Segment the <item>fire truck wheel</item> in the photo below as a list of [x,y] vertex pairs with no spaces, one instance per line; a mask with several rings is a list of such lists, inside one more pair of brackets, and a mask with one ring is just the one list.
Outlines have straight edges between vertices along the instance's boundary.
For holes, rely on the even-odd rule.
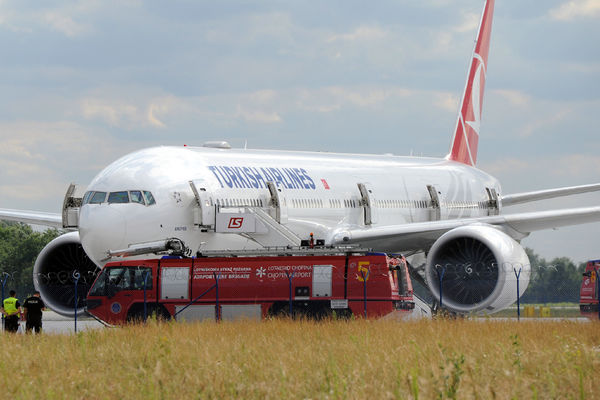
[[[150,304],[152,305],[147,305],[147,309],[146,314],[147,318],[155,318],[161,321],[167,321],[171,319],[171,316],[168,312],[162,305],[157,306],[154,304]],[[139,323],[143,322],[144,318],[144,309],[143,304],[134,304],[130,309],[127,316],[127,323]]]

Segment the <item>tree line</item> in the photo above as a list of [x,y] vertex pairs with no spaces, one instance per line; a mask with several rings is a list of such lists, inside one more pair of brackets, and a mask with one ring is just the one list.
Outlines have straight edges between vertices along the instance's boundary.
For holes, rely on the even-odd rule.
[[9,289],[16,290],[18,299],[23,299],[27,296],[33,293],[34,289],[32,273],[34,264],[37,257],[46,244],[61,234],[61,232],[55,229],[51,229],[43,231],[35,231],[28,225],[20,223],[0,221],[0,279],[4,280],[6,277],[5,292],[7,298]]
[[529,258],[531,266],[531,277],[529,285],[525,293],[521,298],[521,303],[536,303],[579,302],[579,294],[582,281],[582,275],[586,267],[586,262],[579,263],[578,265],[568,258],[564,257],[555,258],[549,261],[541,257],[531,249],[525,248],[526,252]]
[[[35,259],[46,244],[61,234],[56,228],[43,231],[35,231],[28,225],[20,223],[0,221],[0,273],[5,276],[4,272],[9,273],[5,289],[6,294],[10,289],[16,290],[19,298],[24,298],[34,291],[32,273]],[[524,303],[579,302],[579,291],[586,263],[577,264],[565,257],[556,258],[548,261],[538,255],[531,249],[527,248],[526,251],[531,264],[531,279],[528,287],[524,295],[520,300]]]

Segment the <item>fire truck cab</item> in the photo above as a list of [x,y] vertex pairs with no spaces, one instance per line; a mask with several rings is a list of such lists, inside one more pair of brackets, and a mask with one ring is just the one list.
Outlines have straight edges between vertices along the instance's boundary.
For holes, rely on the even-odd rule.
[[115,325],[140,319],[153,314],[166,319],[174,318],[178,320],[230,319],[243,318],[258,319],[273,315],[293,313],[319,318],[334,314],[347,316],[352,315],[376,318],[394,313],[407,315],[414,307],[412,286],[405,259],[377,253],[330,255],[306,255],[176,258],[121,261],[106,264],[89,291],[87,299],[87,313],[108,324]]
[[598,281],[598,273],[600,270],[600,260],[592,260],[587,263],[585,272],[583,274],[583,278],[580,293],[580,310],[582,315],[590,318],[599,319],[599,301],[598,303],[600,288],[600,284]]

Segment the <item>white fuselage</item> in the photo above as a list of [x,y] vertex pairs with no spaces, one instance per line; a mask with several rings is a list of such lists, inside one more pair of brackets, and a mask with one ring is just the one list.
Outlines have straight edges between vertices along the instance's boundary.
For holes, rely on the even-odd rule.
[[[315,239],[329,239],[335,230],[407,224],[432,220],[484,216],[489,214],[489,188],[500,194],[500,185],[496,179],[478,169],[459,163],[442,159],[390,156],[259,150],[225,149],[198,147],[155,147],[128,154],[110,165],[97,175],[88,187],[88,191],[151,191],[157,204],[117,203],[84,204],[80,210],[79,228],[82,245],[89,256],[98,264],[102,264],[109,250],[123,249],[133,244],[179,237],[193,252],[201,250],[257,248],[259,244],[245,235],[221,233],[199,228],[193,222],[198,222],[196,198],[188,182],[192,181],[202,194],[202,207],[211,207],[213,218],[215,210],[248,206],[272,212],[271,195],[265,182],[272,181],[280,191],[280,223],[304,240],[313,232]],[[358,186],[360,182],[370,190],[372,224],[365,225],[365,207]],[[432,185],[438,194],[440,206],[436,217],[428,185]],[[407,249],[380,248],[381,251],[403,251]]]

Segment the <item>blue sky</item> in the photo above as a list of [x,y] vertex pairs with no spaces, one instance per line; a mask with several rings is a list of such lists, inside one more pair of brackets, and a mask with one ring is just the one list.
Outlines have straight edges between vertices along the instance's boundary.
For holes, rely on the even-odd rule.
[[[0,1],[0,49],[2,53],[0,89],[0,207],[59,212],[68,182],[87,184],[106,164],[135,149],[161,144],[194,145],[221,138],[238,147],[248,141],[248,147],[443,156],[448,152],[483,0],[319,1],[103,1]],[[600,50],[600,0],[497,0],[490,54],[478,159],[478,167],[500,178],[505,193],[600,182]],[[600,257],[599,224],[535,233],[523,241],[546,258],[565,255],[578,261]],[[541,203],[535,210],[600,204],[600,193]]]

